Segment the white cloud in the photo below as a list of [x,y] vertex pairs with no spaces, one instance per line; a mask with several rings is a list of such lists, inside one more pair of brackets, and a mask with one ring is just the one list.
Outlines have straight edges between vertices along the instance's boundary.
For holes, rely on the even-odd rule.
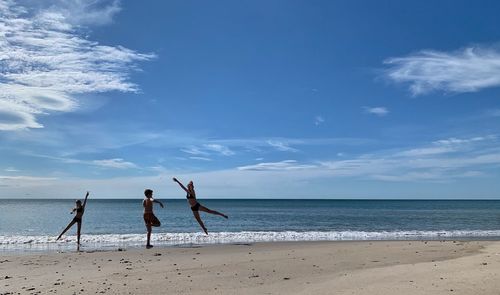
[[237,168],[238,170],[242,170],[244,171],[248,170],[255,171],[268,171],[270,170],[281,171],[298,170],[315,168],[315,165],[304,164],[300,164],[295,160],[283,160],[285,161],[275,162],[261,163],[253,165],[243,166]]
[[279,151],[290,152],[296,152],[299,150],[292,147],[290,147],[288,143],[283,141],[275,140],[269,140],[268,139],[267,144]]
[[402,156],[425,156],[441,154],[456,152],[461,151],[469,147],[473,144],[489,140],[495,140],[497,136],[493,135],[486,135],[488,136],[483,136],[468,138],[451,138],[434,141],[430,147],[417,148],[404,151],[397,154],[397,155]]
[[52,1],[45,1],[44,5],[48,6],[48,10],[64,16],[65,20],[75,25],[103,25],[111,23],[115,14],[119,13],[121,10],[120,1],[116,0],[54,0]]
[[[262,157],[270,151],[279,151],[298,152],[299,150],[294,146],[334,146],[337,148],[340,146],[361,146],[376,143],[376,140],[363,138],[285,138],[281,137],[273,138],[250,138],[222,139],[204,138],[203,136],[194,134],[187,137],[182,132],[172,132],[168,133],[163,131],[155,133],[160,135],[155,139],[153,144],[158,147],[165,147],[180,148],[180,151],[191,155],[203,157],[217,155],[230,156],[237,153],[256,153],[258,157]],[[186,147],[186,142],[192,144]]]
[[318,126],[325,122],[325,120],[321,115],[320,117],[319,115],[315,117],[314,123],[317,127]]
[[210,154],[209,153],[205,151],[202,151],[200,148],[196,147],[188,147],[190,148],[185,148],[181,149],[182,152],[193,155],[202,155],[206,156]]
[[[199,147],[197,146],[192,146],[188,148],[184,148],[180,150],[183,152],[191,155],[198,156],[208,156],[214,153],[225,156],[231,156],[235,154],[234,150],[233,152],[229,147],[219,144],[211,143],[207,144],[204,144]],[[200,157],[203,158],[207,158],[205,157]]]
[[379,116],[386,116],[389,112],[387,108],[383,107],[363,107],[363,108],[366,113],[373,114]]
[[[452,138],[434,141],[431,145],[397,152],[389,152],[365,155],[352,159],[340,161],[325,161],[320,164],[325,168],[331,170],[333,174],[341,176],[363,176],[379,180],[393,181],[421,181],[425,180],[440,181],[444,179],[448,180],[463,177],[476,177],[482,175],[479,171],[473,170],[479,168],[483,169],[500,166],[500,152],[496,135],[484,136],[460,139]],[[484,144],[495,148],[484,148]]]
[[118,158],[113,158],[115,159],[94,160],[91,163],[97,166],[103,167],[106,168],[127,169],[132,168],[137,168],[137,166],[133,163],[122,160],[124,159]]
[[[306,161],[290,160],[261,163],[229,169],[189,172],[177,170],[173,171],[161,166],[147,168],[159,174],[147,176],[108,177],[90,178],[65,177],[58,175],[58,179],[41,180],[36,177],[29,182],[24,178],[0,177],[0,196],[11,196],[20,197],[28,193],[37,197],[66,197],[72,192],[90,190],[99,198],[112,198],[117,196],[136,199],[147,186],[153,188],[159,197],[182,197],[176,184],[168,185],[173,175],[181,179],[191,179],[195,181],[202,197],[247,197],[251,198],[286,197],[381,197],[391,196],[398,198],[406,196],[423,197],[444,197],[497,196],[498,187],[495,182],[500,164],[500,150],[497,137],[491,136],[479,136],[467,138],[451,138],[439,140],[409,150],[421,149],[449,144],[469,147],[458,153],[429,154],[424,156],[402,155],[404,151],[384,150],[347,158],[347,155],[340,159],[321,161]],[[479,178],[489,182],[482,194],[475,194],[478,188],[460,180],[466,178]],[[379,182],[418,182],[418,196],[412,193],[416,187],[385,184]],[[448,183],[454,182],[453,187],[447,184],[448,192],[436,191],[433,186],[427,186],[423,183]],[[356,186],[352,183],[362,183],[367,185]],[[473,140],[479,138],[490,138],[487,140]],[[272,192],[280,192],[277,196]]]
[[466,144],[483,141],[496,139],[498,137],[495,135],[489,135],[485,136],[480,136],[469,138],[464,139],[454,138],[450,138],[442,140],[435,141],[434,144],[441,145],[461,145]]
[[12,167],[9,167],[3,170],[6,172],[19,172],[21,171],[17,169]]
[[188,158],[191,159],[196,160],[207,161],[212,161],[212,159],[205,157],[192,156]]
[[457,150],[456,149],[452,147],[438,146],[436,147],[432,147],[418,148],[412,149],[399,153],[400,156],[424,156],[442,154],[447,153],[454,152]]
[[135,164],[131,162],[126,161],[121,158],[104,159],[96,160],[82,160],[73,158],[63,157],[59,157],[47,155],[31,153],[25,154],[27,155],[35,157],[48,159],[58,161],[63,163],[72,164],[78,164],[96,166],[103,168],[126,169],[134,168],[139,169],[141,168]]
[[443,173],[439,171],[430,171],[426,172],[411,172],[403,174],[395,175],[373,175],[372,178],[378,180],[394,182],[411,181],[426,181],[441,182],[443,178]]
[[234,152],[227,147],[219,144],[205,144],[204,147],[208,150],[213,151],[225,156],[230,156],[235,154]]
[[53,112],[69,112],[78,108],[77,95],[88,93],[115,91],[134,92],[138,90],[137,86],[129,81],[129,72],[134,69],[137,62],[153,59],[154,55],[142,54],[120,46],[105,46],[87,39],[59,12],[48,9],[29,11],[10,0],[0,0],[0,130],[16,130],[26,128],[40,128],[44,126],[37,121],[38,117]]
[[410,91],[415,95],[423,94],[439,90],[447,92],[461,93],[468,92],[475,92],[487,87],[495,87],[500,85],[500,50],[493,48],[471,47],[451,52],[444,52],[428,50],[419,52],[405,57],[391,58],[384,61],[389,67],[386,72],[387,76],[392,80],[399,83],[406,83],[410,85]]
[[295,160],[278,161],[238,167],[238,170],[247,171],[296,171],[302,173],[300,177],[306,178],[325,177],[356,177],[386,181],[424,181],[437,182],[448,181],[459,178],[484,176],[484,172],[476,169],[486,169],[500,166],[500,149],[483,149],[480,142],[487,141],[489,146],[497,146],[496,136],[484,136],[460,139],[452,138],[435,141],[431,145],[397,152],[389,151],[362,155],[354,158],[343,160],[331,160],[315,162],[305,162],[301,163]]

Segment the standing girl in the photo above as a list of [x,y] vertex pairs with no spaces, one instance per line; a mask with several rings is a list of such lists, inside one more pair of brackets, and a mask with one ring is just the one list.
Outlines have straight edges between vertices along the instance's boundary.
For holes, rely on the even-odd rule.
[[57,238],[56,240],[59,240],[63,234],[69,230],[76,222],[77,224],[77,251],[81,250],[80,249],[80,239],[82,222],[82,218],[84,213],[87,200],[88,196],[89,196],[89,192],[87,192],[83,203],[79,200],[76,200],[76,204],[75,209],[74,207],[70,213],[71,214],[76,213],[75,217],[73,219]]

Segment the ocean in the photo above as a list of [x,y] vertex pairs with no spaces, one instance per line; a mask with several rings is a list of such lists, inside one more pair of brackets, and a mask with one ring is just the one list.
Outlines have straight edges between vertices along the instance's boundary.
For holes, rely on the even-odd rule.
[[[157,246],[170,246],[225,243],[245,243],[275,241],[373,240],[386,240],[477,239],[500,239],[500,201],[480,200],[307,200],[278,199],[274,200],[250,199],[239,200],[231,199],[208,199],[199,201],[205,206],[229,215],[229,219],[200,212],[210,234],[206,237],[193,217],[185,199],[167,199],[162,201],[166,205],[164,209],[155,204],[155,213],[162,223],[161,227],[153,229],[152,243]],[[57,251],[75,248],[76,225],[59,241],[55,241],[56,237],[73,218],[69,213],[74,205],[74,200],[14,200],[0,199],[0,251]],[[82,235],[82,250],[100,250],[143,246],[145,242],[145,228],[142,216],[142,199],[121,199],[106,200],[90,198],[83,218]]]

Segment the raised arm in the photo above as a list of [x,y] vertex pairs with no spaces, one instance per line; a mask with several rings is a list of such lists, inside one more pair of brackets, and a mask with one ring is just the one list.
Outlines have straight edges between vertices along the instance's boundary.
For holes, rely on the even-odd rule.
[[178,183],[181,188],[185,191],[187,192],[185,193],[189,193],[186,187],[174,177],[173,180],[174,182]]
[[81,206],[84,208],[85,208],[87,200],[89,195],[89,191],[87,191],[84,201],[83,205]]

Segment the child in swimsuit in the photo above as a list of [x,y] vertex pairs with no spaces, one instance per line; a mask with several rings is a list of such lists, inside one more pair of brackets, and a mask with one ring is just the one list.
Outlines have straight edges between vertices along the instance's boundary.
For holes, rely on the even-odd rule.
[[71,214],[76,213],[75,217],[73,219],[67,226],[63,231],[57,238],[56,241],[60,239],[64,233],[68,231],[76,222],[77,224],[77,251],[81,250],[80,249],[80,238],[81,232],[82,218],[84,213],[87,200],[88,196],[89,196],[89,192],[87,192],[83,203],[79,200],[78,200],[74,203],[76,203],[75,209],[74,207],[70,213]]
[[145,198],[143,201],[144,212],[143,215],[144,220],[147,230],[147,241],[146,248],[149,248],[147,249],[154,247],[150,244],[150,240],[152,229],[152,227],[158,227],[162,224],[154,214],[153,211],[153,203],[158,203],[163,208],[165,207],[164,206],[161,202],[156,200],[152,198],[154,192],[150,189],[146,189],[144,193],[145,194]]
[[196,193],[194,189],[194,185],[193,181],[190,181],[187,188],[175,178],[173,178],[173,181],[179,184],[180,187],[187,193],[186,197],[195,218],[198,222],[202,228],[204,232],[208,235],[208,231],[200,217],[199,211],[201,211],[212,214],[221,216],[228,219],[228,216],[215,210],[211,210],[204,206],[199,203],[196,198]]

